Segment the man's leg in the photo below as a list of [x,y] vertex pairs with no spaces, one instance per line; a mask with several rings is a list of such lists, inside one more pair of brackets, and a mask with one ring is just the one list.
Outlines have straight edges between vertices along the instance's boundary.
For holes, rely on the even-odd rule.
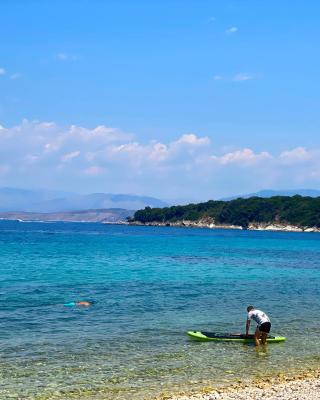
[[269,335],[265,332],[261,332],[261,342],[264,346],[266,343],[267,335]]
[[257,327],[254,335],[255,343],[256,346],[259,346],[260,345],[260,341],[261,333],[258,327]]

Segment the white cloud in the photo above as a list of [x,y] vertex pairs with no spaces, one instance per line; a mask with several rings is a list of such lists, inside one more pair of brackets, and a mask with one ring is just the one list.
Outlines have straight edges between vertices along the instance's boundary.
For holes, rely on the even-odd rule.
[[152,160],[161,162],[168,158],[169,152],[168,146],[164,144],[160,143],[154,143],[154,144],[151,151],[149,155],[149,158]]
[[66,60],[68,59],[68,55],[65,53],[58,53],[57,55],[56,53],[56,58],[60,60]]
[[230,34],[234,34],[235,33],[239,30],[238,27],[234,26],[231,27],[226,30],[226,33],[230,35]]
[[114,145],[107,147],[103,150],[89,156],[91,160],[111,160],[114,162],[126,162],[138,168],[144,165],[149,164],[154,166],[167,163],[167,165],[178,162],[182,163],[193,158],[197,154],[201,154],[204,148],[210,144],[210,139],[207,137],[199,137],[194,134],[185,134],[175,140],[167,144],[155,141],[153,141],[147,144],[142,144],[138,142],[128,142],[118,145]]
[[10,75],[10,79],[12,80],[16,80],[20,78],[21,78],[22,75],[19,73],[14,73]]
[[36,156],[39,163],[51,162],[57,164],[61,161],[70,161],[76,158],[84,157],[85,153],[95,153],[109,145],[131,139],[132,135],[123,132],[116,129],[104,126],[99,126],[93,129],[81,127],[74,125],[67,127],[62,127],[52,122],[44,122],[23,120],[20,125],[9,128],[3,128],[0,132],[0,159],[5,160],[7,159],[16,164],[22,163],[26,155],[32,156],[33,162]]
[[[230,77],[230,76],[225,78],[225,82],[226,81],[241,82],[247,81],[251,80],[256,79],[260,76],[246,73],[237,73]],[[218,81],[220,81],[224,79],[224,77],[221,75],[216,74],[216,75],[213,76],[213,80]]]
[[15,80],[19,79],[22,75],[19,73],[14,73],[8,74],[10,73],[6,71],[5,68],[0,68],[0,76],[8,75],[8,78],[11,80]]
[[175,196],[187,196],[194,193],[205,198],[212,197],[214,188],[221,195],[226,192],[238,193],[274,185],[278,187],[295,187],[299,186],[320,187],[320,149],[308,149],[304,147],[285,149],[278,154],[272,154],[264,149],[254,150],[248,147],[219,151],[208,136],[200,136],[193,133],[183,134],[170,141],[153,140],[145,143],[118,129],[102,125],[91,128],[74,125],[64,127],[52,122],[45,122],[24,120],[21,124],[8,128],[4,127],[0,128],[0,172],[2,185],[21,186],[34,185],[46,187],[50,181],[63,189],[88,191],[99,190],[148,193],[162,197]]
[[239,74],[235,74],[232,78],[233,81],[238,82],[246,81],[254,79],[254,76],[251,75],[246,73],[237,73]]
[[254,153],[251,149],[247,148],[243,148],[245,149],[238,150],[234,152],[230,152],[220,157],[216,157],[214,156],[212,157],[220,163],[225,165],[228,164],[234,163],[242,165],[254,164],[258,162],[264,161],[268,159],[271,159],[272,157],[268,152]]
[[185,134],[181,136],[177,141],[173,142],[174,145],[185,144],[187,144],[195,146],[199,146],[206,145],[210,144],[210,139],[207,137],[202,137],[198,138],[195,134]]
[[60,52],[55,55],[55,58],[60,61],[74,61],[78,59],[79,58],[75,55],[63,52]]
[[72,160],[73,159],[77,157],[81,154],[80,151],[75,151],[65,154],[61,157],[61,161],[63,162],[67,162]]
[[281,162],[288,165],[293,164],[304,162],[309,160],[312,159],[312,152],[308,151],[303,147],[297,147],[297,148],[287,151],[282,152],[279,157]]

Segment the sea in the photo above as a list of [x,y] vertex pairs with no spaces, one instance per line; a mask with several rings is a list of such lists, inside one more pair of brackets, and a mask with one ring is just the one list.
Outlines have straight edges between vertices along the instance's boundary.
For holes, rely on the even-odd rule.
[[[46,400],[51,399],[99,399],[140,400],[184,392],[198,391],[279,374],[292,374],[320,366],[320,233],[273,232],[114,225],[91,223],[53,223],[0,221],[0,399]],[[245,332],[246,308],[249,303],[266,312],[272,320],[272,334],[286,336],[286,343],[271,344],[257,350],[252,344],[197,342],[185,335],[188,330],[241,333]],[[93,301],[91,308],[65,307],[65,303],[82,300]]]

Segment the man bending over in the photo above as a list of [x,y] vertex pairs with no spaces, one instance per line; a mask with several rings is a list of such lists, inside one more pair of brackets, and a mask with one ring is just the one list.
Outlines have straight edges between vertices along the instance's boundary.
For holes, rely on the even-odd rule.
[[260,346],[260,339],[263,346],[266,342],[267,336],[270,331],[271,327],[271,323],[269,318],[263,311],[255,309],[252,305],[251,305],[247,307],[247,313],[248,311],[246,326],[246,336],[248,336],[251,322],[251,320],[253,320],[257,323],[257,327],[254,336],[256,346]]

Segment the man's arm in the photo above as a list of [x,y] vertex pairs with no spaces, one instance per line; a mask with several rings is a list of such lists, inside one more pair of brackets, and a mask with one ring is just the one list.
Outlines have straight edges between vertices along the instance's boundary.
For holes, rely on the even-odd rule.
[[247,337],[249,333],[250,323],[251,325],[251,320],[248,320],[247,318],[246,325],[246,335]]

